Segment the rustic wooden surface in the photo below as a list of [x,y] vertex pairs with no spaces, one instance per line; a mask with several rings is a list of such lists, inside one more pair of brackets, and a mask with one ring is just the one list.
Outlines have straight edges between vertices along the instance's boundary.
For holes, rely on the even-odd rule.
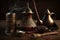
[[[2,34],[1,31],[2,31],[1,27],[0,27],[0,36],[0,40],[60,40],[60,24],[60,20],[55,20],[55,21],[59,28],[58,33],[59,31],[59,33],[54,35],[50,35],[39,37],[34,37],[30,34],[21,34],[17,36],[15,35],[16,36],[13,35],[9,35],[11,36],[4,35],[4,31]],[[0,20],[0,25],[1,26],[2,24],[3,25],[2,28],[3,26],[3,29],[5,24],[6,26],[6,23],[4,23],[5,21],[2,23]]]

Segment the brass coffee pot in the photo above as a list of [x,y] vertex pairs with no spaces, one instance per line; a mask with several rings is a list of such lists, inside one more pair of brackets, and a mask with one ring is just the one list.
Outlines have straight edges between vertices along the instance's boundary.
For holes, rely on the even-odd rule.
[[36,25],[32,17],[33,12],[32,11],[29,6],[29,3],[27,3],[27,7],[25,11],[21,12],[24,13],[25,17],[23,24],[23,28],[26,30],[33,30],[36,26]]
[[43,19],[44,25],[48,27],[49,31],[53,31],[58,29],[58,27],[51,16],[51,15],[55,13],[49,11],[49,10],[48,8],[45,14],[44,13]]

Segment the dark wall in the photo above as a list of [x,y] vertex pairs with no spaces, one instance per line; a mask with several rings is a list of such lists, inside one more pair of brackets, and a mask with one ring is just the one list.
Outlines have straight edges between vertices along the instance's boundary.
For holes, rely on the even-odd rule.
[[[60,2],[57,0],[35,0],[37,8],[38,11],[41,18],[43,17],[43,14],[44,12],[47,8],[51,10],[49,11],[51,11],[55,12],[56,16],[56,19],[60,19]],[[19,5],[16,5],[20,7],[21,5],[25,5],[23,4],[26,3],[28,1],[30,4],[30,8],[35,12],[33,5],[33,4],[32,0],[18,0],[19,1],[15,0],[0,0],[0,20],[3,19],[4,21],[5,17],[6,12],[10,9],[8,8],[14,7],[12,6],[16,3]],[[19,13],[18,12],[18,14],[19,14]],[[23,3],[23,2],[24,2],[24,3]]]

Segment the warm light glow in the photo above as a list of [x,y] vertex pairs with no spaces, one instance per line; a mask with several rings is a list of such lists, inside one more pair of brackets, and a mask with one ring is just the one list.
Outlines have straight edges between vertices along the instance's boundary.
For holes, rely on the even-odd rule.
[[14,19],[16,14],[14,13],[13,13],[13,17]]
[[51,14],[52,14],[54,13],[50,13],[49,9],[47,9],[47,10],[49,14],[48,19],[51,24],[55,23],[54,22],[52,18],[51,19]]
[[49,19],[50,23],[54,23],[53,19],[50,17],[50,16],[49,14]]
[[29,7],[30,12],[29,10],[29,13],[33,13],[31,9]]
[[6,16],[10,15],[12,13],[7,13]]
[[50,12],[47,8],[48,13],[50,13]]
[[31,19],[28,19],[25,23],[25,25],[28,25],[25,27],[36,27],[36,25],[34,21],[32,20],[34,19],[29,18]]
[[19,33],[26,33],[23,31],[16,31]]
[[44,23],[42,22],[44,21],[40,20],[41,23]]
[[16,20],[14,19],[16,19],[15,16],[16,18],[16,13],[13,13],[12,18],[14,24]]

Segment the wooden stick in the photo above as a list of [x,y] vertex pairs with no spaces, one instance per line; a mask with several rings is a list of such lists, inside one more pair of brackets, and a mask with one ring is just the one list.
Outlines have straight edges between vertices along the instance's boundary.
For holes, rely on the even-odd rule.
[[33,1],[33,2],[36,13],[39,23],[40,22],[40,18],[38,13],[36,5],[34,0]]
[[59,32],[47,32],[49,33],[37,34],[33,34],[34,37],[39,37],[49,35],[57,34]]

